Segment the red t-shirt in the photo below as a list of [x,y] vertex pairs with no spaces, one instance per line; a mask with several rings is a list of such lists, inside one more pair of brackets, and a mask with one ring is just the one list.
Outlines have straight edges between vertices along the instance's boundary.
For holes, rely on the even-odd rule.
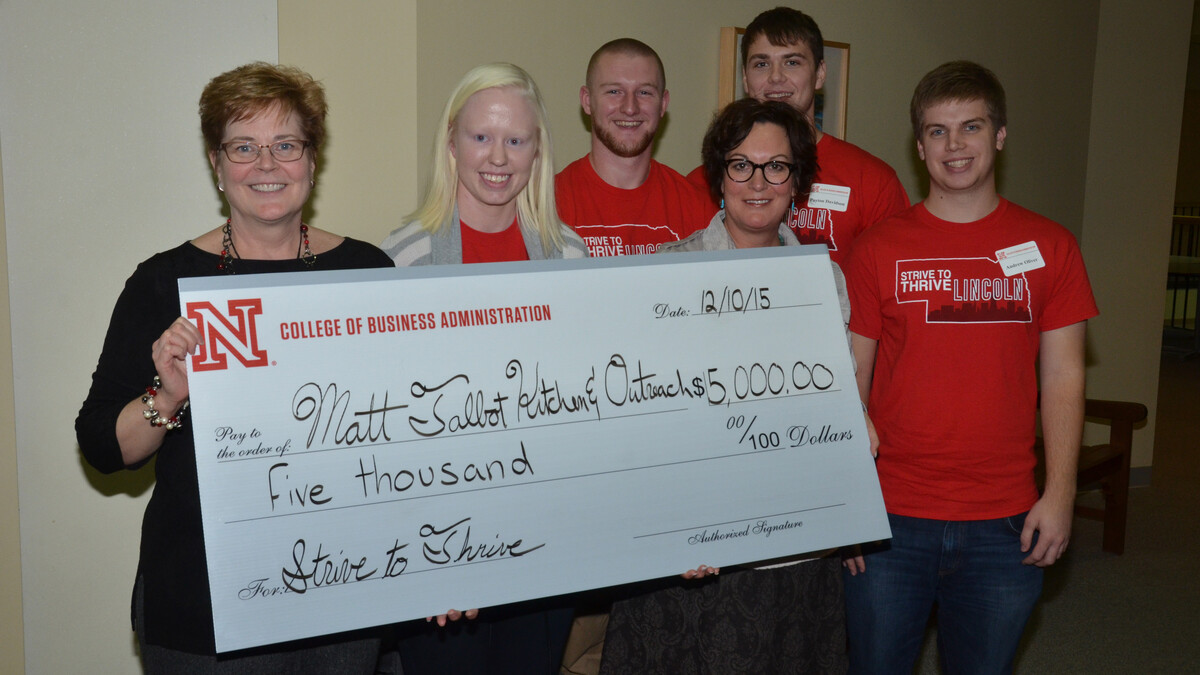
[[[819,168],[806,204],[794,206],[787,222],[802,244],[827,244],[832,262],[842,264],[857,236],[868,227],[909,207],[909,200],[894,170],[886,163],[854,145],[825,133],[817,145],[817,157]],[[687,178],[694,185],[707,186],[702,165],[689,174]]]
[[529,260],[528,253],[516,218],[506,229],[496,233],[489,233],[477,231],[460,220],[460,226],[464,264],[475,263],[518,261]]
[[613,187],[600,178],[591,164],[588,155],[569,165],[556,176],[555,186],[557,207],[560,219],[582,236],[592,257],[654,253],[660,244],[677,241],[707,226],[716,209],[705,193],[697,189],[675,170],[652,160],[648,179],[639,187],[629,190]]
[[[899,515],[945,520],[993,519],[1015,515],[1029,509],[1038,498],[1033,476],[1035,421],[1038,384],[1035,368],[1041,334],[1085,320],[1098,313],[1078,246],[1072,234],[1054,222],[1003,199],[987,217],[973,223],[953,223],[936,218],[921,203],[867,230],[857,241],[845,267],[852,304],[851,331],[878,341],[868,410],[881,438],[877,467],[887,511]],[[1007,275],[1000,261],[1006,251],[1036,243],[1036,263]]]

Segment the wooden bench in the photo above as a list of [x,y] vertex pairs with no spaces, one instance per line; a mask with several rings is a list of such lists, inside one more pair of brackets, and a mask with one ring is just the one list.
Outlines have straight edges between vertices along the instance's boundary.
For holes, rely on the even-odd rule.
[[[1147,418],[1147,408],[1142,404],[1133,402],[1087,399],[1085,403],[1085,418],[1090,422],[1109,425],[1108,443],[1081,447],[1078,467],[1077,484],[1081,488],[1099,484],[1103,494],[1104,506],[1100,508],[1075,505],[1076,516],[1103,521],[1103,550],[1117,554],[1123,554],[1127,517],[1133,426]],[[1036,448],[1039,457],[1038,472],[1039,486],[1044,480],[1044,464],[1042,443],[1039,437]]]

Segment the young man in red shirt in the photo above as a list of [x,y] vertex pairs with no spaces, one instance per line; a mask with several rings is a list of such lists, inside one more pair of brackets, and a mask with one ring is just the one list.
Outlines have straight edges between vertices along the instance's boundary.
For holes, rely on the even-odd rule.
[[[1004,92],[994,73],[976,64],[962,61],[944,64],[923,77],[913,94],[911,116],[919,154],[930,175],[927,199],[869,229],[858,239],[845,267],[853,309],[850,326],[860,392],[880,437],[877,466],[893,539],[863,549],[865,555],[846,560],[845,590],[852,673],[911,673],[931,608],[937,604],[939,650],[947,673],[1010,673],[1017,645],[1041,590],[1042,570],[1062,556],[1070,536],[1084,399],[1084,349],[1086,321],[1098,313],[1075,238],[1061,226],[997,195],[994,165],[1007,136]],[[1034,440],[1039,388],[1046,461],[1046,485],[1040,495],[1034,480]]]
[[555,188],[559,217],[583,238],[592,257],[654,253],[660,244],[677,241],[706,226],[716,210],[707,195],[674,170],[654,160],[651,155],[656,131],[669,103],[662,63],[655,51],[637,39],[623,38],[607,42],[594,53],[587,68],[586,84],[580,88],[580,104],[591,121],[591,153],[567,166],[556,178]]
[[[794,204],[787,222],[802,244],[826,244],[833,262],[842,264],[856,237],[869,226],[908,207],[908,198],[893,169],[884,162],[856,146],[816,129],[819,169],[806,202]],[[745,95],[764,101],[775,100],[787,102],[801,112],[815,127],[816,92],[824,86],[826,75],[823,40],[819,27],[810,16],[789,7],[778,7],[759,14],[747,27],[741,45]],[[688,175],[689,180],[703,188],[704,180],[702,166]]]

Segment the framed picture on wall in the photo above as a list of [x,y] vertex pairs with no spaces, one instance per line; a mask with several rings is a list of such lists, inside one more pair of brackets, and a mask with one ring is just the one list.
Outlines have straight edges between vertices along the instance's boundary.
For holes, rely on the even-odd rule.
[[[845,140],[846,130],[850,44],[841,42],[824,41],[826,71],[824,87],[817,91],[815,117],[816,124],[825,132]],[[745,29],[738,27],[721,27],[720,32],[718,82],[718,109],[722,108],[743,94],[741,59],[741,45]]]

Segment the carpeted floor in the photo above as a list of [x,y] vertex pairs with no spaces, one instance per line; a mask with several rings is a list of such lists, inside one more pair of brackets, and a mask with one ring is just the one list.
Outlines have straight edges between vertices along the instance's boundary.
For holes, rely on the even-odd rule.
[[[1032,618],[1017,660],[1017,674],[1200,673],[1200,358],[1181,359],[1175,355],[1163,355],[1151,486],[1132,490],[1125,554],[1118,556],[1101,551],[1101,523],[1076,518],[1071,546],[1063,560],[1047,570],[1042,604]],[[930,631],[917,671],[924,675],[938,672],[934,631]]]

